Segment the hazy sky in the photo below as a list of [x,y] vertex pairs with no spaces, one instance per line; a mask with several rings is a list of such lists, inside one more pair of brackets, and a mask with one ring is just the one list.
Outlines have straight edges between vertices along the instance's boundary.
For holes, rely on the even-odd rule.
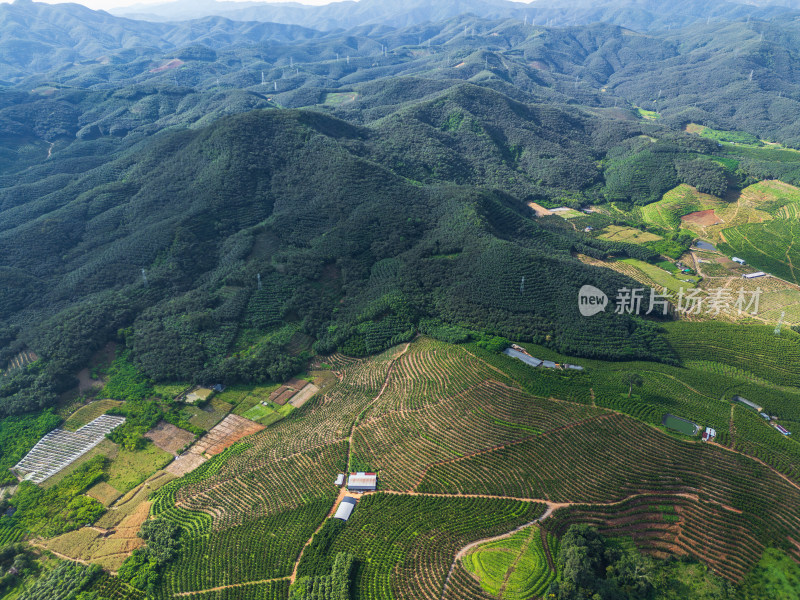
[[[160,4],[168,2],[173,0],[69,0],[84,5],[94,9],[100,9],[104,10],[141,4]],[[253,0],[251,1],[274,2],[284,2],[288,1],[297,2],[310,5],[319,5],[328,4],[335,0]],[[66,0],[34,0],[40,2],[45,2],[51,4],[61,3]],[[0,3],[6,2],[11,0],[0,0]]]

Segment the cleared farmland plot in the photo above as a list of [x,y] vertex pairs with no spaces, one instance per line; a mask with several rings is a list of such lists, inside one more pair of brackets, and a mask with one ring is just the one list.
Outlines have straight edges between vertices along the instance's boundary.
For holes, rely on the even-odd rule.
[[663,239],[661,236],[648,232],[644,232],[638,229],[630,227],[610,225],[603,229],[601,234],[597,237],[611,241],[619,241],[631,243],[642,244]]
[[35,483],[40,483],[78,459],[103,441],[106,435],[124,422],[126,418],[118,416],[103,415],[74,432],[61,429],[56,429],[44,436],[34,447],[13,469],[25,480],[29,480]]
[[220,453],[240,439],[248,435],[261,431],[264,427],[259,424],[237,415],[229,415],[213,428],[194,445],[190,448],[189,452],[195,454],[213,456]]
[[145,437],[149,439],[159,448],[175,455],[193,441],[195,437],[192,433],[177,427],[164,421],[162,421],[145,434]]
[[551,567],[554,558],[557,554],[558,543],[554,535],[546,533],[537,526],[531,526],[506,538],[481,544],[466,554],[462,560],[464,568],[479,580],[484,590],[505,600],[526,600],[530,598],[543,596],[556,575],[555,569]]
[[665,194],[661,200],[641,207],[640,212],[644,222],[669,230],[678,230],[681,225],[681,217],[690,213],[701,211],[721,208],[725,206],[725,202],[711,195],[701,193],[687,184],[682,184]]
[[148,518],[151,504],[147,496],[174,478],[160,470],[145,482],[116,501],[94,526],[81,528],[42,542],[43,547],[76,560],[83,560],[98,564],[110,571],[116,571],[131,552],[145,543],[137,536],[143,522]]
[[107,412],[112,408],[119,407],[123,403],[117,400],[105,399],[92,402],[80,408],[69,417],[64,424],[63,428],[71,431],[75,431],[86,425]]

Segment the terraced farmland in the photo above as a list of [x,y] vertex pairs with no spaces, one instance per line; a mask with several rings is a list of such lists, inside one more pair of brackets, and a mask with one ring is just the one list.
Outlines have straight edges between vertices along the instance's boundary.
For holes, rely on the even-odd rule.
[[158,600],[171,598],[175,593],[189,591],[200,591],[226,585],[261,581],[290,576],[295,562],[305,544],[330,510],[331,501],[315,501],[294,510],[252,520],[244,524],[222,530],[184,538],[181,553],[178,559],[169,565],[159,589],[153,596]]
[[[664,435],[627,417],[611,415],[499,450],[438,465],[430,469],[419,487],[420,492],[440,494],[473,494],[525,498],[542,498],[559,503],[625,504],[640,495],[677,499],[681,498],[686,525],[680,527],[677,536],[684,551],[719,565],[725,577],[736,580],[757,562],[765,547],[772,545],[786,546],[790,536],[800,528],[800,489],[790,484],[769,468],[733,453],[707,444],[688,444]],[[598,508],[601,513],[612,508],[610,515],[620,511],[607,506]],[[791,553],[800,560],[800,549],[796,548]]]
[[439,600],[456,552],[471,542],[505,532],[535,520],[544,512],[544,504],[500,499],[436,498],[377,493],[362,499],[345,527],[334,539],[329,550],[330,561],[339,551],[353,554],[362,566],[355,577],[356,598],[375,600],[402,598]]
[[700,211],[725,207],[725,202],[711,195],[701,193],[687,184],[682,184],[666,193],[660,201],[649,204],[640,208],[640,214],[643,222],[668,230],[678,230],[681,225],[681,217],[687,214]]
[[[762,397],[794,418],[792,396],[765,383],[783,372],[783,383],[794,382],[796,368],[769,363],[752,373],[746,359],[766,338],[758,327],[736,335],[740,344],[711,365],[699,359],[703,351],[684,343],[682,325],[669,326],[671,342],[687,363],[700,361],[702,368],[684,368],[648,363],[606,363],[584,360],[584,373],[537,369],[471,344],[456,347],[423,337],[370,359],[358,360],[339,355],[327,359],[338,379],[303,407],[261,431],[249,435],[182,478],[167,483],[152,496],[151,514],[179,524],[184,528],[181,556],[168,567],[155,598],[162,600],[190,591],[189,598],[282,598],[305,544],[331,513],[337,492],[333,478],[350,465],[378,470],[380,491],[363,496],[346,525],[331,541],[325,557],[346,551],[357,558],[353,597],[455,599],[525,598],[542,593],[552,579],[558,537],[572,522],[592,522],[611,535],[630,536],[642,550],[658,555],[689,554],[700,557],[734,582],[743,576],[769,545],[787,546],[787,535],[800,535],[800,491],[775,471],[798,476],[790,467],[792,446],[770,445],[766,433],[779,434],[764,424],[753,430],[737,416],[730,436],[731,390]],[[715,445],[685,442],[655,429],[666,411],[718,429],[717,441],[763,459],[766,465]],[[547,503],[550,515],[537,527],[529,527],[500,545],[480,546],[456,561],[457,553],[473,542],[504,534],[541,516]],[[640,372],[645,383],[630,393],[623,375]],[[710,329],[705,343],[716,344],[729,330]],[[566,358],[537,347],[531,350],[559,362]],[[791,357],[796,340],[788,336],[782,355]]]
[[742,225],[735,228],[725,229],[722,233],[721,250],[729,254],[738,256],[746,260],[750,265],[791,282],[798,283],[800,276],[800,254],[795,243],[800,235],[800,226],[795,219],[778,219],[764,223]]
[[463,567],[480,581],[483,588],[488,592],[505,600],[525,600],[535,597],[543,597],[551,582],[555,579],[556,573],[553,562],[558,553],[558,542],[554,535],[546,532],[537,526],[532,526],[518,532],[507,538],[482,544],[469,551],[462,559]]

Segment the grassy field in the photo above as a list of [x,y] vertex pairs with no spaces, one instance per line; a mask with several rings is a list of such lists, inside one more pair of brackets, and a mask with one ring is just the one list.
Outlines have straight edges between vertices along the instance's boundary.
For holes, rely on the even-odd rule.
[[173,384],[156,384],[153,386],[156,394],[161,396],[165,399],[174,399],[188,388],[191,387],[185,383],[175,383]]
[[666,415],[663,422],[666,427],[674,430],[685,435],[691,436],[695,435],[697,427],[696,425],[683,419],[670,415]]
[[764,553],[760,562],[748,576],[743,585],[743,599],[748,600],[757,600],[771,598],[786,600],[800,600],[800,566],[787,555],[779,550],[770,547]]
[[173,459],[172,455],[158,448],[152,444],[147,444],[143,449],[134,451],[120,450],[117,455],[111,462],[108,469],[108,483],[120,492],[125,493],[134,488],[155,472],[168,464]]
[[63,427],[68,430],[74,431],[87,424],[96,418],[104,414],[110,409],[123,405],[120,401],[107,399],[92,402],[80,408],[67,419]]
[[322,104],[335,106],[353,102],[358,98],[359,94],[356,92],[330,92],[325,94]]
[[763,142],[753,135],[744,132],[717,130],[705,126],[694,124],[690,124],[686,126],[686,131],[690,133],[695,133],[703,137],[720,142],[724,142],[757,146],[762,146]]
[[619,262],[632,266],[645,275],[643,282],[654,282],[660,288],[666,288],[672,293],[677,293],[681,287],[686,290],[696,287],[699,277],[690,275],[680,274],[673,274],[647,262],[636,259],[622,259]]
[[598,237],[602,239],[613,241],[621,241],[629,243],[642,244],[663,239],[661,236],[631,227],[612,225],[608,225]]
[[484,590],[505,600],[522,600],[534,597],[541,597],[557,574],[550,569],[545,552],[545,540],[549,541],[549,549],[554,561],[557,555],[557,543],[552,535],[543,537],[539,526],[533,526],[522,530],[507,538],[483,544],[470,551],[462,560],[465,569],[479,580]]
[[244,412],[241,416],[266,426],[270,425],[282,419],[293,411],[294,407],[289,404],[282,406],[277,405],[273,403],[269,403],[265,406],[259,403]]
[[90,488],[86,493],[87,495],[100,501],[103,505],[108,507],[110,505],[123,494],[107,482],[101,481]]
[[278,384],[260,385],[256,386],[248,385],[242,385],[232,386],[226,389],[219,397],[221,399],[233,405],[232,413],[245,417],[245,413],[257,406],[262,402],[268,402],[270,394],[281,386]]
[[222,420],[231,410],[232,405],[215,395],[205,407],[190,406],[183,410],[190,416],[189,421],[192,425],[209,430]]
[[639,116],[645,119],[652,120],[658,120],[661,116],[659,112],[653,111],[640,108],[636,108],[637,112]]

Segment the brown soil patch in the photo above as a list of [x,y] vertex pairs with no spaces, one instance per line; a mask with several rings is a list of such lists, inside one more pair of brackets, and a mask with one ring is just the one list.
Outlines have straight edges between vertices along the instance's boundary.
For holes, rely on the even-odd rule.
[[708,209],[710,210],[699,211],[691,213],[680,218],[682,222],[696,224],[704,227],[709,226],[718,225],[724,223],[715,213],[714,209]]
[[163,72],[168,70],[175,69],[183,65],[185,63],[179,59],[172,59],[166,64],[156,68],[150,70],[150,73],[156,73]]
[[540,70],[549,71],[549,67],[544,63],[540,61],[533,61],[529,63],[528,62],[528,66],[535,69]]
[[181,477],[189,473],[207,461],[207,460],[203,455],[187,452],[177,458],[165,468],[166,472],[177,477]]
[[462,68],[466,66],[466,63],[464,62],[462,62],[460,63],[453,68]]
[[315,385],[312,384],[307,386],[293,397],[290,404],[296,408],[300,408],[312,397],[319,392],[319,388]]
[[211,457],[220,453],[240,439],[249,435],[265,429],[264,426],[237,415],[230,414],[190,448],[189,453]]
[[193,442],[195,437],[192,433],[167,422],[161,421],[152,429],[146,433],[144,437],[151,440],[157,447],[170,453],[176,456],[184,448]]
[[309,383],[305,380],[296,378],[292,378],[286,383],[271,393],[269,397],[269,401],[280,405],[284,405],[298,392],[304,389]]
[[279,391],[283,390],[279,395],[273,398],[271,394],[270,399],[275,403],[282,406],[286,404],[296,393],[296,391],[292,389],[284,388],[279,388]]
[[547,209],[536,203],[532,202],[528,202],[528,206],[534,211],[537,217],[553,215],[554,213],[548,209]]
[[101,388],[104,382],[100,379],[91,379],[89,368],[84,368],[76,375],[79,382],[78,389],[79,394],[83,394],[94,388]]

